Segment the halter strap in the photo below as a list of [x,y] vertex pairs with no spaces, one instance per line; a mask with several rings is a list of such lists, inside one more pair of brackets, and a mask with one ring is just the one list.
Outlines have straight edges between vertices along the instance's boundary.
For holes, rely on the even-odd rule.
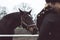
[[37,24],[31,24],[29,25],[25,23],[22,19],[22,15],[21,18],[21,24],[22,26],[22,22],[25,26],[32,26]]

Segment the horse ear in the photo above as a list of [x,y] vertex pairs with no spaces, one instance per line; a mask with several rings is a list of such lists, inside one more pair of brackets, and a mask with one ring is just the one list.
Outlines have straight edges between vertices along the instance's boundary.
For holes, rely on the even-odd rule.
[[29,11],[29,15],[31,13],[32,9]]
[[21,13],[23,11],[19,9],[21,8],[18,8]]

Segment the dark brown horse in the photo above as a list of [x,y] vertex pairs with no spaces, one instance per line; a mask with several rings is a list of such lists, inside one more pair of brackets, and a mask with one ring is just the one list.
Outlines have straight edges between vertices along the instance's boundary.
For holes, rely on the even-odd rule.
[[[25,28],[33,34],[37,33],[37,29],[35,23],[33,21],[30,13],[32,12],[30,11],[31,12],[22,11],[19,9],[20,12],[11,13],[3,17],[0,21],[0,34],[14,34],[14,30],[16,27],[21,25],[22,23],[23,27],[24,28]],[[12,40],[12,36],[11,38],[0,38],[0,40]]]

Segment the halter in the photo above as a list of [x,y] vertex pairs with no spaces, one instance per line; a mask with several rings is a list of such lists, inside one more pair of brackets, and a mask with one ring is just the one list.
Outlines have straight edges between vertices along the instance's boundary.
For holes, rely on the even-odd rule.
[[22,15],[21,17],[21,24],[22,26],[22,22],[26,27],[27,25],[27,29],[31,27],[29,26],[33,26],[37,24],[31,24],[29,25],[24,22],[22,18]]

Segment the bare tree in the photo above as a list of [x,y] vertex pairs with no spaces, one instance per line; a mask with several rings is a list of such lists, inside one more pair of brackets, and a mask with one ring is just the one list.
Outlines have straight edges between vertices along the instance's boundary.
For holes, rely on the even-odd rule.
[[6,7],[0,7],[0,19],[7,14],[6,9]]

